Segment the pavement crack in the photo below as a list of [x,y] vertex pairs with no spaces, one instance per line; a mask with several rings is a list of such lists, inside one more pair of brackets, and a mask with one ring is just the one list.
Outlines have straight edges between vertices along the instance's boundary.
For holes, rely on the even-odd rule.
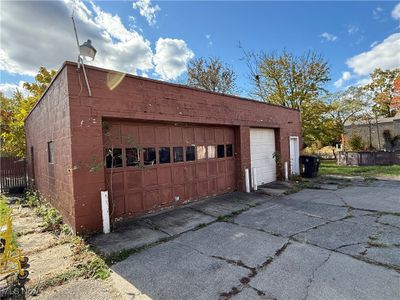
[[342,245],[332,250],[336,251],[345,247],[350,246],[361,245],[365,245],[365,242],[359,242],[355,243],[351,243]]
[[308,298],[309,294],[309,289],[313,282],[314,281],[316,272],[325,264],[326,264],[330,257],[331,257],[331,253],[329,253],[326,259],[314,269],[309,280],[308,279],[308,283],[305,288],[305,295],[304,300],[306,300]]

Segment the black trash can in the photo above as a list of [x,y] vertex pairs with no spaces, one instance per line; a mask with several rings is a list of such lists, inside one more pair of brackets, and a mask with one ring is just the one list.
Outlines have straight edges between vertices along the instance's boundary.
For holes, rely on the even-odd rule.
[[310,178],[317,177],[319,169],[320,161],[319,157],[314,155],[304,155],[300,156],[300,175],[303,177]]

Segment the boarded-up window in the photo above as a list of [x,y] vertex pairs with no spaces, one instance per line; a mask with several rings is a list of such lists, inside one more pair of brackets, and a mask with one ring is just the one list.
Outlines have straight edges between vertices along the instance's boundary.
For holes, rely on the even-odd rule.
[[207,149],[207,154],[209,159],[215,158],[216,156],[216,146],[210,145],[212,146],[208,146]]
[[202,160],[206,158],[206,147],[204,146],[197,146],[196,150],[197,158],[198,160]]

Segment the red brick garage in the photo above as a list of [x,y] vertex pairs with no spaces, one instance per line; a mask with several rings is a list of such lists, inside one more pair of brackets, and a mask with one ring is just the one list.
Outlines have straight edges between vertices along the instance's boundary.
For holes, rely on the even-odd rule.
[[[101,227],[100,191],[109,190],[111,219],[138,215],[210,196],[237,190],[245,191],[244,171],[252,168],[251,162],[255,152],[250,150],[250,131],[265,129],[272,141],[268,141],[270,151],[275,150],[281,154],[282,162],[290,162],[289,147],[290,139],[301,135],[299,111],[237,97],[219,94],[92,67],[87,68],[92,93],[90,97],[75,63],[65,62],[48,89],[26,119],[27,155],[29,175],[36,188],[58,208],[67,222],[79,233],[98,231]],[[282,168],[271,162],[273,153],[261,153],[257,161],[269,160],[268,167],[277,169],[269,173],[278,178],[282,176]],[[115,78],[119,78],[117,86]]]

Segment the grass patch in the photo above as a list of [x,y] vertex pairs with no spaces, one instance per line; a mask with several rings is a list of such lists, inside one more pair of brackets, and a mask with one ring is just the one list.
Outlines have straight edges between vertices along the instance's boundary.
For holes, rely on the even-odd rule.
[[340,166],[336,165],[336,161],[322,161],[319,170],[319,175],[333,175],[356,176],[361,176],[366,178],[370,177],[381,176],[400,176],[400,165],[382,166]]
[[138,253],[146,249],[148,249],[174,239],[176,237],[173,236],[169,237],[165,237],[154,243],[135,248],[127,249],[122,250],[116,253],[114,253],[105,258],[105,262],[106,262],[108,266],[112,265],[116,263],[124,260],[128,258],[130,255]]
[[284,194],[287,195],[288,195],[299,192],[300,191],[307,188],[308,189],[313,189],[317,188],[318,185],[314,182],[312,182],[308,180],[303,178],[298,178],[300,179],[296,180],[292,187],[291,187],[287,190],[286,190]]

